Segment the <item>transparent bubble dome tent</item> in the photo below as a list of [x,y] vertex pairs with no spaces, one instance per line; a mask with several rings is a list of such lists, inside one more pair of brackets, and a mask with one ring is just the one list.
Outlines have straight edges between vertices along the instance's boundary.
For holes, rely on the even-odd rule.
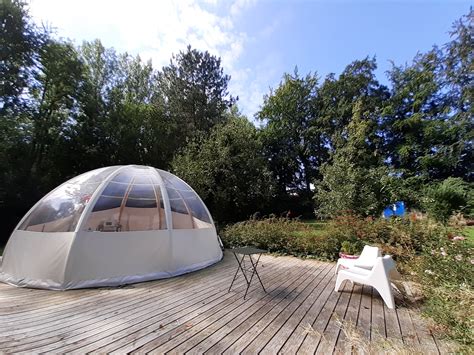
[[206,267],[220,260],[223,254],[213,221],[204,203],[189,185],[174,175],[162,170],[144,166],[131,165],[107,167],[87,172],[64,183],[45,196],[26,214],[12,234],[6,246],[0,271],[0,280],[14,285],[60,290],[77,288],[119,285],[175,276]]

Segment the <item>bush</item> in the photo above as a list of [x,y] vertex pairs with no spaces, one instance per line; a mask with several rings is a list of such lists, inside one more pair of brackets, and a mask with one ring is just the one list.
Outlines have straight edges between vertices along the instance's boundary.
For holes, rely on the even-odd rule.
[[302,256],[316,257],[327,260],[336,260],[340,248],[341,242],[335,238],[312,228],[306,224],[296,220],[291,220],[284,218],[270,218],[261,220],[250,220],[227,226],[221,233],[222,239],[226,247],[233,247],[251,245],[274,252]]
[[356,252],[360,252],[365,244],[375,245],[381,247],[384,253],[392,255],[398,262],[407,263],[416,255],[421,254],[424,245],[430,245],[440,239],[447,238],[448,228],[428,220],[393,219],[387,220],[383,219],[363,218],[348,213],[334,219],[327,223],[323,231],[315,230],[305,223],[284,218],[272,218],[260,220],[250,220],[227,226],[222,233],[222,238],[226,247],[231,247],[251,245],[271,251],[299,256],[309,256],[327,260],[336,260],[344,242],[348,242],[354,246]]
[[434,184],[425,188],[422,203],[424,210],[433,218],[445,224],[452,215],[457,212],[462,212],[468,215],[471,214],[474,207],[474,193],[471,185],[460,178],[452,178],[450,177],[439,183]]
[[414,256],[421,254],[425,245],[431,245],[441,239],[448,239],[449,229],[428,219],[414,220],[406,218],[379,219],[358,217],[353,214],[348,213],[334,219],[328,223],[325,233],[331,236],[341,242],[348,241],[353,244],[359,241],[360,249],[366,244],[378,246],[382,249],[383,253],[392,255],[397,262],[399,262],[402,269],[409,263]]

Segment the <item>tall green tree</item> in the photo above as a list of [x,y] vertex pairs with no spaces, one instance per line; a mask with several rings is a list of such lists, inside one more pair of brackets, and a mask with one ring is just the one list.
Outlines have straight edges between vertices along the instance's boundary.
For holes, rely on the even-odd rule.
[[444,46],[443,67],[443,73],[445,85],[448,88],[446,98],[453,119],[461,128],[462,143],[458,145],[459,156],[457,162],[451,170],[453,175],[461,177],[472,182],[474,181],[474,108],[473,104],[474,100],[473,70],[474,66],[474,10],[471,8],[468,14],[462,17],[454,23],[452,31],[450,33],[452,40]]
[[66,166],[58,166],[59,161],[55,160],[55,154],[61,154],[64,148],[63,144],[68,127],[75,124],[76,114],[78,107],[79,93],[83,78],[83,66],[73,45],[69,43],[50,39],[45,44],[41,52],[41,56],[39,60],[40,68],[35,76],[35,83],[31,89],[33,100],[30,105],[31,113],[31,167],[30,171],[34,177],[45,179],[52,173],[56,174],[56,182],[60,180]]
[[224,122],[226,116],[224,114],[237,100],[228,93],[228,84],[231,76],[224,74],[220,59],[206,52],[201,52],[188,46],[186,50],[173,56],[169,65],[164,67],[159,75],[160,90],[163,98],[160,103],[165,105],[165,112],[170,125],[173,125],[175,139],[174,143],[176,148],[184,147],[186,140],[209,132],[216,124]]
[[208,137],[203,140],[194,141],[185,148],[182,153],[176,156],[172,163],[172,170],[191,185],[204,200],[216,220],[220,222],[236,221],[248,218],[253,213],[264,209],[273,193],[273,180],[264,157],[258,154],[262,149],[262,144],[259,140],[256,128],[244,117],[239,115],[234,108],[228,115],[226,122],[215,126]]
[[3,115],[9,111],[18,112],[23,101],[22,96],[31,83],[32,79],[44,40],[47,38],[47,33],[41,30],[34,25],[29,15],[25,2],[17,0],[1,0],[0,5],[0,103],[0,111]]
[[327,138],[327,144],[332,151],[344,145],[347,138],[345,134],[347,126],[352,119],[356,102],[359,106],[359,110],[365,113],[372,113],[365,117],[370,127],[367,132],[368,136],[368,142],[374,149],[380,149],[382,132],[378,132],[378,125],[380,114],[389,95],[388,88],[378,82],[375,76],[375,71],[377,67],[375,58],[367,58],[360,60],[356,60],[349,64],[337,78],[334,74],[328,75],[322,85],[318,92],[317,104],[318,108],[318,121],[321,126],[324,127]]
[[71,144],[69,148],[71,155],[77,158],[73,160],[75,165],[74,170],[82,172],[103,166],[114,165],[116,145],[110,131],[113,124],[110,123],[109,114],[113,105],[113,90],[117,83],[120,76],[118,72],[118,61],[116,52],[112,49],[106,49],[98,39],[92,42],[84,42],[78,49],[80,59],[84,65],[83,83],[81,87],[77,122],[71,131]]
[[363,104],[362,100],[354,105],[352,118],[342,133],[346,137],[346,142],[332,153],[332,160],[324,164],[322,168],[323,180],[314,182],[317,189],[315,194],[316,208],[320,215],[326,217],[332,217],[344,211],[349,210],[359,215],[366,216],[370,215],[375,216],[379,214],[384,206],[390,202],[386,187],[388,176],[388,170],[383,164],[382,157],[369,143],[367,138],[372,130],[372,121],[363,110]]
[[449,176],[467,176],[471,164],[467,158],[472,155],[472,116],[466,115],[464,108],[456,108],[451,105],[452,99],[455,95],[451,96],[453,87],[443,79],[442,72],[444,65],[442,51],[435,47],[429,53],[417,55],[411,65],[403,67],[394,67],[389,74],[392,82],[392,95],[385,108],[382,126],[385,140],[385,152],[390,165],[405,177],[418,177],[430,180],[435,179],[443,179]]
[[264,147],[264,153],[270,163],[271,169],[277,182],[281,193],[285,193],[289,190],[299,193],[311,194],[310,186],[313,180],[319,176],[319,169],[322,163],[327,159],[328,151],[322,128],[318,125],[316,100],[318,84],[316,75],[309,74],[302,78],[295,69],[294,74],[285,74],[282,81],[277,89],[264,97],[264,103],[257,115],[258,119],[264,122],[265,126],[261,129],[261,136]]

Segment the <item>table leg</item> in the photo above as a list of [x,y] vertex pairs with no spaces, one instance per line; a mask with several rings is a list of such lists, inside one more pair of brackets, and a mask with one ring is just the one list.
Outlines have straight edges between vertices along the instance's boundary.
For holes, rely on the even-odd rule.
[[235,258],[236,258],[238,265],[238,267],[235,274],[234,275],[232,282],[229,288],[228,292],[230,292],[231,289],[239,271],[239,269],[241,270],[246,280],[247,284],[248,284],[248,280],[244,271],[242,268],[242,263],[244,259],[245,255],[242,255],[242,260],[239,260],[236,254],[237,253],[233,253]]
[[259,254],[258,258],[254,266],[252,258],[250,258],[253,268],[254,272],[257,276],[262,287],[265,292],[267,292],[260,278],[258,273],[257,268],[260,258],[262,254]]

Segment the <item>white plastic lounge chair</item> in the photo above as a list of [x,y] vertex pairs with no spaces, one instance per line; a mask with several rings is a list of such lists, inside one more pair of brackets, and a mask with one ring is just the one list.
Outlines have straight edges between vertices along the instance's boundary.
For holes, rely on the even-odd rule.
[[337,274],[340,269],[349,268],[355,266],[366,269],[370,270],[374,265],[377,257],[381,257],[382,255],[380,250],[378,247],[374,247],[367,245],[365,245],[361,254],[358,259],[348,259],[342,258],[338,259],[335,272]]
[[400,275],[396,269],[396,265],[391,256],[387,254],[385,257],[377,257],[372,270],[369,270],[354,266],[344,270],[339,271],[336,281],[335,290],[337,293],[343,281],[347,280],[354,282],[371,286],[375,288],[381,296],[388,308],[393,309],[395,308],[394,298],[391,287],[391,280],[400,279]]

